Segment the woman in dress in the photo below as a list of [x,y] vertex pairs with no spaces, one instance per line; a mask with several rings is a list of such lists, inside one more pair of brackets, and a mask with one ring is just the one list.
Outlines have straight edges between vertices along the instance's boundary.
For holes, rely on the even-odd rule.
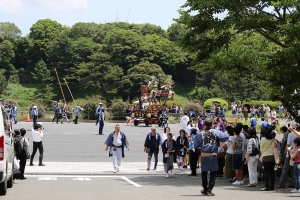
[[161,148],[162,146],[163,157],[164,169],[166,173],[166,177],[167,179],[170,175],[173,176],[173,171],[172,171],[174,167],[173,168],[173,164],[174,160],[176,163],[176,141],[172,139],[173,137],[174,136],[170,133],[167,134],[167,139],[162,143]]
[[188,146],[189,145],[187,137],[185,136],[185,132],[182,128],[179,133],[179,135],[176,140],[177,151],[178,165],[181,171],[183,171],[184,161],[184,160]]

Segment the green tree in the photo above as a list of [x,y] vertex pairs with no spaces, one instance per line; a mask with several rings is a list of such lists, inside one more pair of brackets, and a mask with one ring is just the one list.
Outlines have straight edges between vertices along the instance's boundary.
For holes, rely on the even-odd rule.
[[169,37],[168,37],[170,41],[177,42],[181,40],[184,36],[186,32],[186,27],[184,25],[177,23],[172,24],[169,28],[168,26],[167,32]]
[[166,74],[165,74],[160,66],[156,64],[145,61],[147,62],[142,62],[135,66],[131,68],[127,71],[127,75],[123,77],[122,83],[123,83],[121,88],[122,98],[125,100],[132,100],[135,98],[140,97],[141,93],[140,92],[141,85],[145,85],[147,84],[147,80],[151,80],[153,76],[156,81],[157,86],[158,84],[158,74],[162,74],[160,81],[162,86],[163,84],[167,78]]
[[0,95],[3,94],[3,93],[6,88],[8,84],[8,83],[5,77],[5,70],[4,69],[0,69]]
[[65,29],[61,24],[56,21],[55,21],[48,19],[42,19],[44,20],[39,20],[30,28],[30,32],[29,37],[33,42],[33,49],[32,53],[34,53],[33,55],[33,59],[37,62],[38,62],[42,59],[47,62],[47,58],[46,53],[47,52],[52,41],[59,36],[60,33]]
[[0,69],[6,69],[5,74],[8,80],[11,74],[13,74],[17,73],[17,72],[13,64],[13,60],[15,56],[14,49],[13,45],[12,44],[9,40],[4,40],[2,36],[2,39],[0,34]]
[[11,38],[15,40],[17,40],[21,38],[22,33],[20,29],[13,23],[9,22],[0,22],[0,34],[7,38]]
[[46,63],[42,60],[40,60],[36,65],[32,74],[33,77],[37,86],[37,91],[34,98],[36,98],[33,100],[39,101],[44,104],[48,104],[52,102],[54,95],[51,81],[52,79],[50,75],[50,71],[47,67]]
[[116,65],[112,65],[110,61],[111,59],[110,55],[103,53],[101,45],[97,45],[94,49],[92,54],[93,55],[89,56],[90,61],[86,63],[81,63],[78,71],[77,72],[78,76],[80,76],[80,82],[81,88],[94,94],[98,94],[101,96],[109,103],[118,96],[118,90],[120,86],[120,82],[123,75],[123,69]]
[[[298,34],[300,26],[299,12],[300,13],[299,1],[295,0],[291,1],[277,0],[279,1],[269,1],[265,0],[261,1],[252,0],[246,1],[234,1],[228,0],[220,1],[198,0],[188,0],[180,12],[180,18],[176,21],[187,26],[187,32],[181,43],[186,49],[197,55],[197,61],[203,64],[198,66],[201,69],[211,69],[216,66],[210,65],[209,59],[220,52],[226,52],[226,48],[233,41],[238,40],[235,34],[251,34],[255,36],[258,34],[269,44],[259,49],[260,45],[254,42],[252,45],[247,45],[257,50],[255,53],[248,48],[243,52],[249,51],[255,55],[257,59],[248,59],[253,58],[252,54],[244,57],[238,55],[234,55],[228,58],[227,67],[235,71],[243,67],[245,71],[252,73],[258,78],[271,82],[270,91],[271,97],[275,100],[281,101],[298,121],[300,121],[300,117],[296,111],[300,109],[299,97],[299,93],[294,94],[295,89],[298,90],[300,82],[299,77],[300,73],[299,68],[300,60],[299,51],[300,35]],[[249,65],[240,65],[250,61],[257,71],[251,69]],[[240,50],[243,45],[238,44],[236,47]],[[238,57],[239,59],[233,59],[234,56]],[[239,60],[237,65],[236,60]]]

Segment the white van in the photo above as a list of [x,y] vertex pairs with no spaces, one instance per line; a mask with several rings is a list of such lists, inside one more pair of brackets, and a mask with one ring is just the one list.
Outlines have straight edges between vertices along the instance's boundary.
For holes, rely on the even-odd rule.
[[11,130],[11,127],[8,115],[3,106],[1,104],[0,108],[1,112],[0,113],[0,195],[4,195],[6,194],[7,188],[11,188],[13,185],[13,167],[14,149],[14,145],[13,138]]

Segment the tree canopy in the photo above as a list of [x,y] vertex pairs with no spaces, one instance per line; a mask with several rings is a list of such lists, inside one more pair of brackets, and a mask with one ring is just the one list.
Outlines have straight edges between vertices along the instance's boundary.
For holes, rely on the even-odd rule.
[[300,29],[299,6],[299,0],[286,1],[282,0],[272,1],[259,1],[255,0],[243,1],[238,1],[226,0],[220,1],[198,0],[188,0],[180,11],[180,17],[175,21],[187,27],[187,31],[181,41],[181,45],[192,54],[194,54],[199,64],[196,69],[201,72],[209,70],[216,71],[217,68],[230,73],[238,73],[244,77],[250,73],[258,79],[268,81],[269,83],[268,91],[273,99],[281,101],[292,113],[292,114],[298,121],[300,119],[296,110],[300,110],[299,97],[299,92],[294,93],[299,89],[299,78],[300,73],[299,68],[300,61],[299,48],[300,35],[298,34]]

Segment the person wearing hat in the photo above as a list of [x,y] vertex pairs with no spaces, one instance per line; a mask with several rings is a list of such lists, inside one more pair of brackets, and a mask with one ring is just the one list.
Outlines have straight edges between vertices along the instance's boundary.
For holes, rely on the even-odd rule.
[[16,158],[21,161],[20,162],[19,164],[20,178],[21,180],[28,179],[26,178],[25,178],[24,174],[26,163],[27,158],[24,152],[25,150],[23,149],[27,149],[29,148],[29,144],[27,139],[26,139],[21,135],[25,135],[26,134],[26,130],[23,128],[19,130],[14,130],[15,135],[14,140],[15,145],[17,142],[21,147],[22,151],[19,153],[17,154],[16,152]]
[[109,148],[109,157],[113,156],[113,164],[114,168],[113,173],[119,172],[119,168],[121,164],[121,158],[123,158],[125,157],[124,152],[124,147],[126,147],[129,152],[129,143],[124,133],[120,131],[120,127],[119,124],[116,124],[115,127],[115,131],[111,133],[110,134],[104,144],[106,145],[105,151],[108,151],[108,146]]
[[78,103],[77,106],[75,106],[72,110],[74,113],[75,117],[74,121],[73,119],[74,124],[78,124],[78,117],[80,113],[80,112],[84,110],[83,107],[82,109]]
[[173,168],[173,163],[176,162],[176,142],[177,141],[173,140],[173,136],[172,133],[168,133],[167,135],[167,139],[163,142],[161,146],[163,154],[163,157],[164,169],[166,173],[166,177],[167,179],[170,175],[173,176],[173,171],[172,171],[174,167]]
[[104,113],[105,110],[102,103],[99,103],[99,105],[96,109],[95,114],[97,116],[96,120],[96,124],[94,125],[98,125],[99,119],[100,116],[99,116],[101,113],[102,111]]
[[[200,148],[201,150],[201,157],[202,183],[203,189],[201,193],[207,196],[215,196],[212,192],[215,182],[216,172],[217,174],[218,168],[218,157],[217,159],[218,147],[220,146],[220,142],[224,142],[228,140],[229,138],[228,134],[222,132],[216,129],[212,129],[212,120],[210,119],[206,119],[204,123],[204,131],[201,132],[197,134],[196,135],[193,139],[194,144],[194,148]],[[209,171],[210,173],[210,179],[208,183],[207,176]]]
[[33,120],[33,128],[37,123],[38,110],[37,106],[34,105],[32,109],[31,113]]
[[17,124],[18,120],[17,122],[18,109],[16,105],[15,107],[15,104],[12,104],[12,110],[11,108],[12,115],[14,119],[14,124]]

